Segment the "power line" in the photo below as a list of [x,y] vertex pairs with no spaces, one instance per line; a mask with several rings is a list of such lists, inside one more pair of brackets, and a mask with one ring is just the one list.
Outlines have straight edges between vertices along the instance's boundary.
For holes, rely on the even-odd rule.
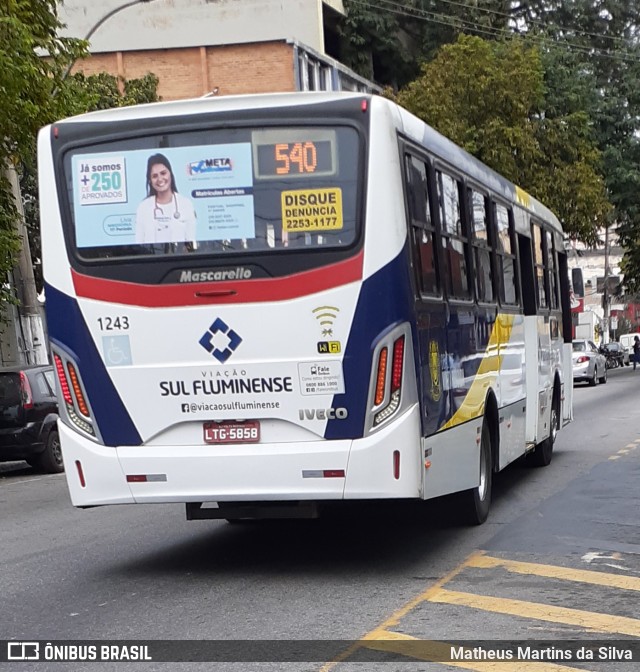
[[[349,0],[353,3],[371,9],[378,9],[385,12],[459,29],[463,31],[470,30],[477,34],[484,35],[494,38],[512,38],[520,34],[489,26],[480,27],[459,17],[455,17],[416,8],[412,8],[385,0],[378,0],[378,2],[384,2],[388,5],[382,5],[365,0]],[[530,41],[541,46],[560,48],[569,48],[590,55],[596,54],[602,57],[633,63],[640,63],[640,58],[624,52],[616,53],[610,53],[599,48],[588,47],[564,40],[561,42],[539,35],[528,34],[527,36]],[[388,4],[399,8],[397,10]]]
[[[475,11],[498,17],[510,19],[513,23],[517,21],[513,14],[483,7],[477,6],[471,6],[455,0],[438,0],[441,4],[446,4],[462,8],[467,10],[472,9]],[[601,33],[594,33],[578,29],[567,28],[566,26],[556,25],[559,30],[568,33],[574,32],[587,37],[594,37],[600,39],[611,40],[615,42],[621,42],[626,44],[627,40],[625,38],[605,35]],[[402,9],[413,10],[417,12],[426,12],[430,10],[409,6],[390,0],[381,0],[382,2]],[[546,31],[550,26],[542,21],[534,19],[528,19],[527,24],[538,26]]]
[[[422,20],[450,27],[470,30],[474,32],[492,37],[502,37],[513,38],[515,33],[502,29],[488,26],[480,27],[473,23],[460,18],[439,13],[398,4],[389,0],[377,0],[386,4],[381,5],[376,2],[369,2],[365,0],[351,0],[353,3],[394,14]],[[566,46],[591,55],[597,52],[600,56],[637,63],[640,59],[626,53],[612,54],[597,48],[589,47],[564,40],[562,44],[555,40],[539,35],[528,34],[528,39],[540,45],[552,46],[558,48]],[[464,6],[449,0],[444,0],[454,4]]]

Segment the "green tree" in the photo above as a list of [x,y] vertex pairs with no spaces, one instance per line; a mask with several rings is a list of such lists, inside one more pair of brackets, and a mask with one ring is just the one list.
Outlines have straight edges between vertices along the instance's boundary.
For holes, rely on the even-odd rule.
[[344,4],[347,15],[340,27],[342,39],[340,60],[363,77],[396,87],[401,83],[410,80],[417,72],[416,62],[410,42],[410,34],[404,30],[402,16],[390,7],[382,9],[354,0],[345,0]]
[[544,35],[553,39],[554,43],[575,54],[582,62],[584,70],[590,72],[593,78],[594,103],[589,112],[595,139],[602,155],[602,172],[613,208],[609,221],[616,225],[620,241],[625,249],[622,266],[627,291],[636,292],[640,290],[640,146],[638,132],[640,124],[640,4],[635,0],[603,0],[597,3],[590,0],[523,0],[516,11],[521,22],[531,30],[544,31]]
[[550,95],[546,86],[561,75],[551,71],[552,58],[547,63],[550,69],[545,78],[544,58],[538,47],[522,39],[489,42],[477,37],[460,35],[456,43],[442,47],[433,61],[423,66],[421,76],[398,94],[398,102],[485,163],[538,198],[556,212],[570,236],[592,244],[596,241],[596,227],[607,220],[609,206],[603,181],[598,172],[599,153],[592,139],[588,115],[583,109],[584,88],[578,85],[567,99],[572,102],[561,104],[556,93]]
[[[35,136],[39,128],[58,116],[60,102],[52,96],[52,91],[61,84],[66,67],[84,52],[84,42],[59,37],[58,32],[61,25],[58,19],[56,0],[3,0],[0,4],[0,112],[0,167],[18,166],[24,158],[31,155]],[[4,172],[0,170],[0,307],[14,300],[6,279],[15,264],[20,245],[15,226],[17,215],[14,198]],[[49,55],[43,59],[42,53]]]
[[483,0],[480,7],[477,0],[375,0],[371,2],[360,0],[343,0],[347,16],[342,23],[341,32],[343,40],[341,58],[343,62],[363,76],[385,86],[389,86],[396,90],[405,85],[419,74],[420,63],[431,60],[441,45],[454,42],[461,33],[481,36],[487,39],[501,39],[510,29],[512,10],[510,0]]

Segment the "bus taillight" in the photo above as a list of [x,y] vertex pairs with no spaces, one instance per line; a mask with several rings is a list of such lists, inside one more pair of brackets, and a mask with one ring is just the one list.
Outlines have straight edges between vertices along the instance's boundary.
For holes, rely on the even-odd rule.
[[[392,351],[393,352],[390,373],[391,378],[390,385],[390,395],[389,400],[385,407],[380,410],[374,415],[373,422],[374,427],[378,426],[386,420],[396,412],[400,406],[404,359],[404,352],[405,336],[403,335],[394,341]],[[380,352],[376,385],[376,392],[374,402],[375,406],[379,406],[384,399],[388,367],[386,366],[387,360],[387,349],[385,346]],[[381,380],[381,372],[384,368],[384,375]],[[384,357],[384,367],[380,366]]]
[[58,355],[54,355],[55,366],[63,398],[66,404],[73,406],[73,402],[69,386],[63,364],[61,359]]
[[80,376],[74,364],[66,356],[55,353],[53,355],[57,376],[61,391],[67,418],[74,425],[92,437],[96,436],[90,409],[84,394]]
[[80,412],[84,417],[89,418],[90,414],[79,383],[78,375],[74,366],[71,362],[68,362],[67,367],[71,381],[74,394],[77,401]]
[[387,367],[388,351],[386,347],[381,349],[379,355],[376,382],[376,389],[374,402],[375,406],[379,406],[384,401],[386,382]]
[[392,371],[391,390],[393,392],[400,389],[402,381],[404,345],[404,335],[395,341],[393,349]]

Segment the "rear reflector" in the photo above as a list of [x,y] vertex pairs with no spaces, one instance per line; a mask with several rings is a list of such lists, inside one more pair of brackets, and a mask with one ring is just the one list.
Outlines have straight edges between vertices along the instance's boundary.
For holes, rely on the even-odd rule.
[[394,477],[397,481],[400,477],[400,453],[397,449],[393,453],[393,469]]
[[167,478],[166,474],[139,474],[135,475],[126,475],[126,481],[130,483],[151,482],[166,482]]
[[81,463],[78,459],[77,461],[76,459],[75,464],[77,470],[80,483],[82,488],[86,487],[86,484]]
[[302,478],[345,478],[345,471],[342,469],[336,469],[334,470],[302,470]]

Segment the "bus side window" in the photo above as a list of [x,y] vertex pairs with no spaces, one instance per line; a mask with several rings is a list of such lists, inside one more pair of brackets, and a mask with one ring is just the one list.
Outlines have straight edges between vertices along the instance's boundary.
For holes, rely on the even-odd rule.
[[439,288],[434,239],[434,228],[429,205],[429,188],[426,163],[413,155],[406,155],[407,177],[407,190],[411,228],[412,244],[416,252],[416,262],[418,266],[418,277],[421,294],[439,295]]
[[534,271],[538,302],[538,308],[546,308],[549,306],[544,247],[544,240],[542,228],[538,223],[532,223],[532,236],[534,256]]
[[553,237],[550,231],[545,231],[545,248],[547,264],[550,308],[555,309],[559,308],[558,284],[557,275],[557,271],[556,254]]
[[472,216],[473,232],[472,245],[476,271],[477,299],[481,302],[490,303],[495,300],[494,283],[491,255],[490,242],[488,236],[488,214],[487,201],[484,195],[469,188],[468,193]]
[[519,301],[516,273],[516,252],[513,235],[512,219],[507,208],[500,204],[494,204],[494,210],[496,226],[496,250],[497,272],[499,280],[501,302],[508,305],[516,305]]
[[456,179],[445,173],[438,171],[437,176],[441,224],[442,245],[444,249],[448,267],[445,277],[449,296],[455,298],[467,299],[471,297],[471,288],[467,263],[468,255],[468,240],[463,229],[461,215],[460,185]]

